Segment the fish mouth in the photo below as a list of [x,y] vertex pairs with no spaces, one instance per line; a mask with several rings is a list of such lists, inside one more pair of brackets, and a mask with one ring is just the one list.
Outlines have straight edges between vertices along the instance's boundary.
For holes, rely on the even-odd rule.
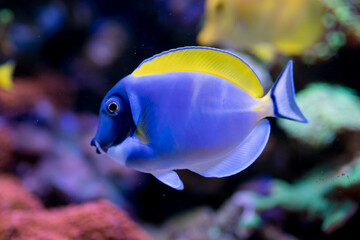
[[96,138],[92,139],[91,143],[90,144],[91,146],[95,146],[96,148],[96,153],[101,154],[106,154],[107,149],[101,147],[99,143],[94,139]]

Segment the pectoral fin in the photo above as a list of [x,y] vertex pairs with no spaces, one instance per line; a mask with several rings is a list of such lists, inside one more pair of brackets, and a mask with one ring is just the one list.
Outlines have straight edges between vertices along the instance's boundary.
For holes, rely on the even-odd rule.
[[184,187],[182,182],[177,173],[173,171],[171,171],[167,172],[158,174],[153,174],[156,178],[165,184],[169,186],[178,190],[183,190]]
[[134,137],[129,137],[121,144],[116,147],[110,147],[107,154],[116,161],[128,167],[135,169],[139,171],[153,174],[156,178],[165,184],[169,186],[178,190],[182,190],[184,187],[182,182],[176,172],[170,171],[155,174],[151,172],[154,168],[154,159],[156,155],[155,151],[150,147],[142,142],[140,138],[133,136]]
[[147,159],[155,158],[156,154],[153,149],[143,142],[140,138],[136,136],[132,136],[127,138],[120,144],[116,146],[108,148],[107,154],[116,161],[124,165],[125,166],[133,168],[140,171],[146,172],[147,166],[145,165],[149,164]]
[[205,177],[217,177],[219,178],[233,175],[243,170],[249,166],[254,162],[264,149],[268,140],[270,132],[270,125],[268,120],[262,120],[244,140],[237,146],[233,152],[224,159],[215,163],[198,165],[195,166],[189,169]]

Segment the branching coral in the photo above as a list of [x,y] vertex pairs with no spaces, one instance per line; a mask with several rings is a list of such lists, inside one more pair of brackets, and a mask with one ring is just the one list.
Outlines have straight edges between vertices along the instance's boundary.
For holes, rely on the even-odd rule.
[[[307,175],[293,184],[290,184],[281,180],[273,180],[270,194],[267,196],[261,195],[251,192],[240,192],[232,198],[239,204],[243,203],[242,199],[244,195],[251,199],[251,205],[244,205],[245,209],[251,209],[250,217],[244,218],[244,216],[240,218],[240,226],[244,228],[252,228],[260,226],[259,215],[262,211],[271,209],[278,207],[287,211],[304,213],[308,216],[309,220],[322,219],[322,230],[325,232],[332,232],[340,227],[355,213],[359,206],[358,201],[354,198],[352,194],[345,194],[350,193],[355,189],[358,190],[360,185],[360,156],[356,160],[344,166],[337,170],[332,170],[324,171],[323,168],[316,168]],[[343,191],[340,199],[335,197],[339,190]],[[255,224],[248,225],[255,219]]]
[[326,0],[321,0],[327,12],[322,17],[322,23],[325,30],[322,39],[315,44],[304,53],[303,58],[304,62],[310,64],[319,58],[324,60],[336,55],[337,51],[346,44],[349,39],[358,43],[360,42],[360,17],[358,13],[360,8],[359,1]]

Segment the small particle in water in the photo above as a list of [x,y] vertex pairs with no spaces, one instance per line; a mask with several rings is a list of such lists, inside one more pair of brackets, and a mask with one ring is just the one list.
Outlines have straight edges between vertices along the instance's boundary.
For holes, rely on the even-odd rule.
[[166,197],[166,194],[162,194],[163,197]]

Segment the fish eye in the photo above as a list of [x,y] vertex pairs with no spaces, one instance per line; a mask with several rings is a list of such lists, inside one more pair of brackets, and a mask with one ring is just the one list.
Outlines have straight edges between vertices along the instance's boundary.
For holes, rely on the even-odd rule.
[[117,111],[119,107],[117,103],[115,102],[113,102],[109,104],[108,107],[109,112],[113,113]]
[[106,103],[106,107],[107,111],[110,115],[117,115],[121,110],[121,104],[119,100],[114,98],[110,98]]

